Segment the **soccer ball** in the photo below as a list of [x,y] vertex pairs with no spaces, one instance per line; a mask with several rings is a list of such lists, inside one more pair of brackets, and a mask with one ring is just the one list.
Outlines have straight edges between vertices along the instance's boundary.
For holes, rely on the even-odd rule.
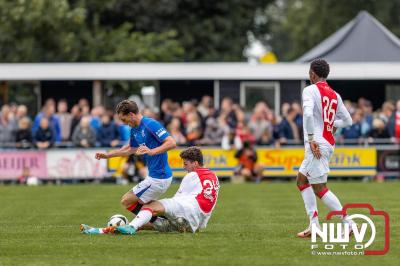
[[107,226],[115,226],[113,227],[122,226],[128,224],[128,219],[123,215],[120,214],[116,214],[111,217],[110,218],[107,224]]

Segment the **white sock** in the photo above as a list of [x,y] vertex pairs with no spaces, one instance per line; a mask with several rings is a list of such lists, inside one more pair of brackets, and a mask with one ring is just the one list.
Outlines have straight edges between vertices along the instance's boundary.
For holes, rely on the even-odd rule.
[[[329,189],[325,188],[327,189],[321,191],[318,196],[319,196],[325,205],[332,211],[340,211],[342,210],[342,206],[339,200],[334,193],[332,193]],[[343,220],[343,216],[337,216],[339,217]]]
[[144,225],[150,222],[150,221],[152,217],[152,210],[148,208],[142,208],[141,210],[134,219],[130,223],[130,225],[134,227],[137,230]]
[[312,188],[310,185],[305,185],[299,187],[305,206],[306,212],[309,217],[310,221],[310,223],[318,223],[318,215],[316,197]]
[[348,223],[350,227],[350,230],[352,225],[352,224],[356,223],[351,219],[347,217],[349,217],[347,214],[342,220],[343,224],[344,224]]

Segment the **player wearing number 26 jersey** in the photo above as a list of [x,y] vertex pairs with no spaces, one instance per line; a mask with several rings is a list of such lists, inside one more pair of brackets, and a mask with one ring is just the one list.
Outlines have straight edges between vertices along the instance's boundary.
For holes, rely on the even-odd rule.
[[[324,59],[316,59],[311,63],[309,73],[312,85],[305,87],[302,94],[303,110],[303,121],[305,141],[305,155],[297,177],[297,185],[301,193],[310,222],[308,228],[297,235],[300,237],[310,237],[312,224],[319,227],[316,197],[317,195],[327,207],[333,211],[342,211],[342,206],[338,198],[326,186],[329,170],[329,162],[332,156],[335,144],[334,134],[337,127],[346,127],[352,124],[351,116],[345,107],[339,94],[334,91],[329,85],[326,80],[329,73],[329,65]],[[342,218],[344,223],[354,223],[348,218],[345,214]]]
[[[308,146],[308,132],[314,134],[314,139],[318,144],[326,146],[335,146],[335,140],[333,134],[333,128],[338,126],[339,121],[349,121],[351,124],[351,117],[344,104],[339,94],[334,91],[328,84],[326,81],[318,81],[318,82],[304,88],[302,96],[303,105],[304,115],[306,122],[304,125],[304,133],[306,146]],[[309,121],[312,116],[313,121]]]
[[[351,117],[344,104],[339,94],[332,89],[325,80],[321,80],[313,84],[304,88],[302,96],[303,108],[304,115],[303,119],[305,150],[305,158],[300,168],[300,172],[307,176],[310,183],[326,183],[327,175],[329,171],[329,161],[333,153],[335,144],[334,133],[334,128],[346,126],[352,123]],[[310,145],[311,141],[315,142],[319,147],[321,154],[320,158],[314,158]]]
[[[325,183],[329,169],[329,161],[334,151],[335,141],[333,133],[334,128],[345,123],[351,123],[351,116],[344,105],[340,96],[330,87],[326,81],[319,81],[307,87],[303,90],[302,99],[303,103],[304,119],[303,125],[304,129],[305,147],[305,159],[300,168],[300,172],[307,176],[310,183]],[[311,150],[309,136],[313,136],[313,141],[319,145],[319,149],[321,153],[321,157],[314,160],[314,156]]]

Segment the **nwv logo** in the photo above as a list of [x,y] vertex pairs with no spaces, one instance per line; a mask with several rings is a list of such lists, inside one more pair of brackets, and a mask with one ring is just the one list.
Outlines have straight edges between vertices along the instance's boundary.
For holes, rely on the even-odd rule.
[[[323,223],[320,229],[316,224],[312,224],[312,232],[311,241],[315,244],[317,241],[317,235],[321,238],[323,243],[349,243],[350,239],[350,227],[357,243],[364,243],[365,235],[368,227],[370,227],[371,233],[371,238],[362,246],[365,248],[369,247],[375,239],[376,233],[376,229],[374,224],[370,218],[364,215],[360,214],[355,214],[347,217],[347,219],[352,220],[356,218],[360,218],[366,221],[368,223],[361,223],[360,229],[357,224],[353,223],[351,225],[348,223]],[[329,241],[327,240],[329,235]]]
[[[362,250],[364,255],[384,255],[389,251],[390,241],[390,235],[389,214],[383,211],[377,211],[369,204],[361,203],[363,204],[346,204],[341,211],[332,211],[327,216],[327,220],[329,220],[334,216],[346,216],[348,209],[356,208],[369,210],[369,215],[355,214],[347,216],[344,223],[323,223],[321,228],[312,223],[311,232],[311,249],[313,250],[322,248],[325,250],[334,250],[336,247],[342,250],[349,249],[350,235],[353,235],[356,243],[353,248],[357,250]],[[384,248],[376,250],[369,248],[374,242],[377,235],[377,231],[374,223],[370,217],[380,217],[384,219],[384,240]],[[324,243],[321,248],[317,243],[317,237],[321,238],[322,243]],[[357,219],[362,221],[357,224],[354,222],[348,222]],[[370,236],[369,238],[365,236]]]

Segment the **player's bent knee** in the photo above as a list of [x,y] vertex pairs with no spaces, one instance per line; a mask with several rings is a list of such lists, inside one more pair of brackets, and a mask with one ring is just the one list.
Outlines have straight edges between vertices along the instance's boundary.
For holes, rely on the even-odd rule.
[[121,204],[125,207],[127,208],[136,202],[131,198],[124,195],[121,199]]
[[126,198],[124,197],[122,197],[120,203],[121,201],[121,203],[124,207],[128,207],[128,202]]
[[326,190],[327,188],[325,184],[313,184],[312,186],[315,194],[318,196]]

